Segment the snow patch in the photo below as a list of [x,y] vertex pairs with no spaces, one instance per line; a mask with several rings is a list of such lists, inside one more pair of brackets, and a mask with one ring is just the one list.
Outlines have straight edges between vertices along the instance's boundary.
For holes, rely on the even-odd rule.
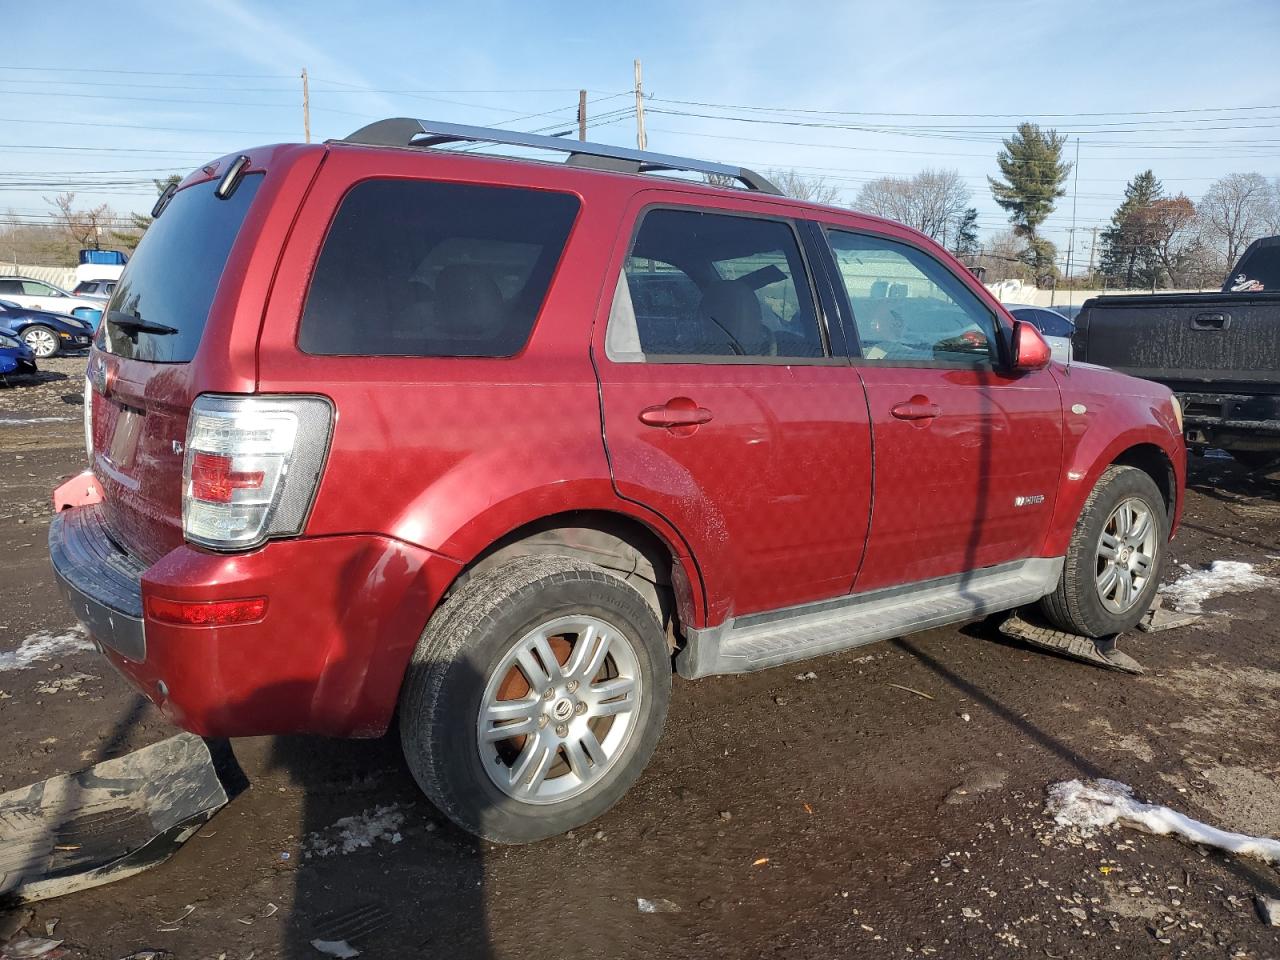
[[393,844],[401,842],[402,836],[399,831],[406,817],[395,804],[378,806],[359,814],[342,818],[326,829],[312,833],[304,843],[304,854],[308,857],[325,857],[337,854],[350,854],[361,849],[372,848],[376,842],[383,841]]
[[335,941],[328,941],[320,939],[313,939],[310,944],[321,953],[346,960],[360,956],[360,951],[352,946],[345,940]]
[[53,417],[13,418],[4,417],[0,417],[0,424],[7,425],[25,425],[42,423],[65,422],[70,422],[79,418],[53,416]]
[[1118,822],[1160,835],[1175,835],[1194,843],[1213,847],[1280,865],[1280,841],[1226,831],[1193,819],[1166,806],[1144,803],[1134,798],[1132,787],[1105,778],[1094,781],[1071,780],[1051,785],[1045,810],[1059,825],[1075,829],[1087,837]]
[[50,660],[78,652],[94,650],[94,645],[88,640],[84,627],[77,626],[71,630],[58,633],[50,631],[40,631],[25,638],[15,651],[0,651],[0,670],[31,669],[37,662]]
[[1179,611],[1191,613],[1202,613],[1201,605],[1208,600],[1222,594],[1251,591],[1267,586],[1272,580],[1256,572],[1252,564],[1240,561],[1218,560],[1212,562],[1209,568],[1190,572],[1175,582],[1162,587],[1161,593]]

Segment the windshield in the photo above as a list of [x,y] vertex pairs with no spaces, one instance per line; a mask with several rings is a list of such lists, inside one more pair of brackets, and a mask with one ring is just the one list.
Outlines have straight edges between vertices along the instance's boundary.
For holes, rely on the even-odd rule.
[[151,224],[119,280],[105,312],[102,345],[108,352],[124,357],[155,362],[189,362],[196,353],[229,253],[262,179],[261,173],[246,176],[229,198],[215,198],[216,182],[210,181],[178,191],[159,217]]

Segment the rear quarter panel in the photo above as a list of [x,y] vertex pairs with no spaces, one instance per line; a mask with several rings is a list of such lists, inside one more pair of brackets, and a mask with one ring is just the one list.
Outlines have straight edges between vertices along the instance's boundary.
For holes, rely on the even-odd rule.
[[[591,325],[622,206],[630,192],[612,188],[613,180],[576,171],[467,157],[463,161],[438,154],[343,147],[332,149],[291,234],[268,305],[258,352],[262,392],[320,392],[332,397],[337,414],[329,457],[306,532],[313,537],[377,532],[467,563],[501,536],[533,520],[569,510],[599,509],[632,514],[653,529],[683,561],[691,583],[700,582],[679,535],[658,517],[614,494],[602,438],[598,390],[589,350]],[[446,180],[531,187],[577,194],[582,205],[530,341],[512,358],[440,358],[320,356],[304,354],[296,343],[311,273],[342,197],[358,182],[375,177]]]

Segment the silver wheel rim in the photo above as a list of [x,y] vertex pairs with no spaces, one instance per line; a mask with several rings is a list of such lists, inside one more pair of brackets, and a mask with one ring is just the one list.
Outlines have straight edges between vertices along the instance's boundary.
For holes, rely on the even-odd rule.
[[24,336],[24,340],[37,357],[47,357],[53,354],[57,348],[57,343],[53,335],[44,330],[31,330]]
[[1096,551],[1096,588],[1103,606],[1112,613],[1125,613],[1133,607],[1147,584],[1153,568],[1158,547],[1156,522],[1150,507],[1140,499],[1130,498],[1121,502],[1113,511],[1104,526]]
[[643,690],[639,660],[630,639],[619,629],[593,616],[571,616],[554,619],[529,631],[509,649],[487,680],[477,720],[477,742],[482,764],[490,780],[508,797],[531,804],[552,804],[578,796],[600,782],[623,754],[636,729]]

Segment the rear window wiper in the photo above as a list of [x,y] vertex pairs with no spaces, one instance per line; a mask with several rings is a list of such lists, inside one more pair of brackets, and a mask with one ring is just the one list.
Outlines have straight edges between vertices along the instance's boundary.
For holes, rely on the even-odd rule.
[[179,333],[178,328],[155,322],[146,320],[141,317],[121,311],[110,311],[107,316],[107,322],[126,331],[143,332],[163,335]]

